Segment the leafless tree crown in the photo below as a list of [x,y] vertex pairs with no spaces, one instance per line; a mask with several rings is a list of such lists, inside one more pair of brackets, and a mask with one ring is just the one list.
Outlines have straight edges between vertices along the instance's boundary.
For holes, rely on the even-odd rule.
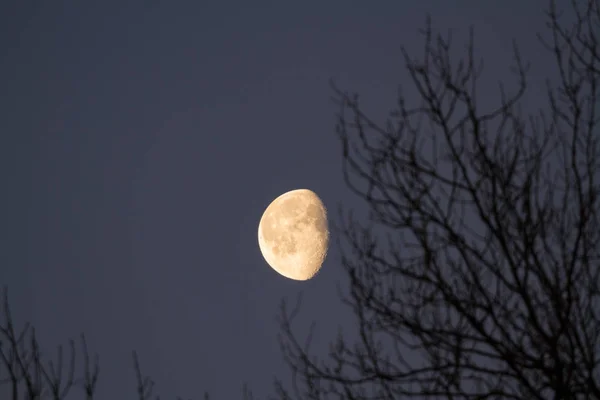
[[461,399],[600,399],[600,201],[600,145],[600,0],[594,0],[563,2],[565,15],[551,2],[546,15],[547,31],[539,36],[540,46],[552,53],[558,73],[547,81],[547,103],[538,105],[540,111],[525,115],[522,102],[527,88],[528,70],[515,45],[513,69],[516,89],[509,90],[500,85],[497,108],[487,111],[480,103],[477,92],[482,66],[474,48],[472,31],[462,58],[456,63],[449,37],[435,33],[428,20],[424,34],[425,52],[418,60],[403,52],[406,66],[420,99],[414,108],[401,92],[397,108],[386,124],[378,124],[362,111],[358,98],[333,87],[341,110],[337,129],[344,153],[344,178],[354,193],[365,201],[371,218],[361,223],[349,213],[342,213],[339,231],[346,244],[341,261],[351,283],[343,299],[357,317],[356,341],[341,335],[331,343],[329,357],[314,358],[293,332],[293,315],[284,307],[281,314],[282,350],[295,375],[293,391],[278,386],[280,398],[398,399],[407,397]]

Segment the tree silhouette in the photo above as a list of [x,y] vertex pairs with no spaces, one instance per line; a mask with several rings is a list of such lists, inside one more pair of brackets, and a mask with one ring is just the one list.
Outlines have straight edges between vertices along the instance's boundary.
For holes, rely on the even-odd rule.
[[474,50],[472,29],[463,57],[456,63],[449,37],[434,32],[428,19],[424,33],[424,56],[416,60],[403,50],[406,66],[419,98],[414,108],[400,92],[397,108],[386,123],[378,124],[362,110],[358,96],[345,93],[332,84],[340,110],[337,131],[342,144],[345,182],[369,209],[368,221],[360,221],[350,212],[340,212],[341,223],[333,228],[343,240],[342,264],[349,279],[349,289],[340,295],[356,317],[356,340],[342,334],[331,342],[329,356],[316,358],[294,333],[294,311],[284,303],[280,314],[282,351],[295,376],[292,389],[277,384],[279,398],[326,399],[395,399],[413,397],[459,399],[600,399],[600,180],[597,173],[600,166],[600,0],[573,1],[568,4],[572,22],[552,2],[547,10],[547,33],[539,36],[541,46],[553,54],[558,77],[547,81],[547,104],[539,104],[540,111],[527,116],[522,112],[528,69],[514,44],[514,74],[517,88],[508,92],[501,84],[497,107],[488,111],[477,101],[482,65]]
[[[77,357],[77,347],[75,341],[69,340],[68,351],[64,351],[63,346],[58,346],[55,360],[45,358],[36,338],[35,330],[27,323],[21,328],[16,327],[13,321],[9,306],[7,291],[5,287],[0,306],[0,393],[8,386],[9,400],[39,400],[43,399],[62,400],[76,398],[94,400],[99,376],[99,355],[91,355],[83,333],[80,339],[81,373],[76,373]],[[137,399],[142,400],[161,399],[154,395],[154,380],[142,374],[136,351],[132,352],[136,383],[135,388],[137,392]],[[208,396],[205,392],[204,399],[208,400]],[[79,396],[72,397],[77,391]]]

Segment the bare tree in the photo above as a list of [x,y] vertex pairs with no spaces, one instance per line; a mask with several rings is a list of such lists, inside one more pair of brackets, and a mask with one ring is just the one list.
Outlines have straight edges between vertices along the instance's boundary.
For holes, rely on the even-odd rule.
[[[63,346],[58,346],[55,360],[45,358],[37,340],[34,328],[27,323],[20,329],[14,324],[9,305],[7,291],[5,288],[0,307],[0,390],[4,386],[9,385],[10,400],[40,400],[44,399],[59,400],[78,398],[94,400],[99,376],[99,358],[97,354],[91,356],[83,333],[80,339],[81,359],[81,373],[76,375],[76,363],[77,347],[74,340],[69,341],[68,351],[64,351]],[[137,400],[161,399],[154,395],[154,380],[142,374],[139,363],[137,354],[134,350],[132,354],[136,380]],[[208,400],[209,396],[205,393],[203,399]]]
[[509,91],[500,85],[497,108],[486,111],[477,99],[482,66],[474,48],[472,29],[463,57],[456,63],[450,38],[434,32],[428,19],[424,33],[424,56],[416,60],[404,51],[405,65],[420,98],[414,108],[400,92],[397,108],[385,124],[379,124],[364,113],[357,97],[333,87],[341,110],[337,131],[343,147],[345,182],[369,209],[369,220],[361,222],[349,212],[340,213],[341,222],[335,229],[344,241],[342,264],[349,278],[349,289],[340,295],[356,316],[356,340],[342,334],[331,342],[329,357],[316,358],[294,333],[294,313],[283,304],[280,321],[282,350],[295,375],[293,389],[277,386],[279,398],[398,399],[408,397],[460,399],[600,399],[600,180],[597,173],[600,166],[600,0],[563,2],[573,19],[568,21],[552,1],[547,11],[547,33],[539,36],[540,46],[553,53],[558,76],[547,81],[547,104],[539,104],[540,111],[526,116],[520,108],[527,88],[528,69],[514,45],[515,90]]

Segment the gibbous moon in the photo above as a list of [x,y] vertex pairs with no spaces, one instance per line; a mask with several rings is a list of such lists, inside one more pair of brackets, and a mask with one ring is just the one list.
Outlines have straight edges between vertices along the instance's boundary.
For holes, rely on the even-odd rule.
[[286,278],[303,281],[312,278],[320,269],[327,253],[329,237],[326,209],[318,196],[312,191],[305,189],[298,189],[286,193],[276,198],[265,210],[260,221],[258,231],[258,241],[261,252],[266,261],[273,269]]

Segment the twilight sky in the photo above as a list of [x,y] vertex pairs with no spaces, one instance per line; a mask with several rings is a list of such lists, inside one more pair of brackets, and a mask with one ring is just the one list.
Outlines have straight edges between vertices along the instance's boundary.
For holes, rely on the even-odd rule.
[[299,333],[314,319],[322,348],[336,334],[336,327],[352,323],[336,295],[336,284],[345,285],[335,240],[321,272],[311,282],[288,281],[268,267],[259,252],[256,234],[260,216],[271,200],[290,189],[308,188],[319,194],[335,219],[337,204],[361,208],[344,187],[341,172],[341,150],[334,132],[336,108],[331,101],[328,79],[333,78],[343,89],[360,92],[367,109],[380,119],[393,107],[398,83],[410,89],[399,49],[403,45],[415,56],[422,54],[422,39],[417,34],[429,12],[437,29],[454,29],[457,58],[469,24],[474,24],[479,54],[485,58],[484,80],[491,93],[481,93],[483,102],[497,101],[497,80],[508,79],[512,39],[517,38],[524,57],[540,75],[532,76],[532,102],[540,102],[534,84],[541,82],[548,60],[534,34],[543,29],[545,0],[491,2],[430,0],[425,1],[273,1],[269,2],[147,1],[11,1],[0,9],[0,183],[0,285],[7,285],[15,319],[33,321],[43,347],[52,353],[56,345],[85,331],[90,348],[100,354],[101,371],[98,394],[101,399],[133,398],[135,390],[130,350],[137,349],[144,372],[154,377],[162,398],[200,398],[205,389],[216,399],[240,399],[242,382],[248,382],[258,397],[271,393],[273,376],[290,376],[278,349],[276,317],[280,301],[304,293]]

